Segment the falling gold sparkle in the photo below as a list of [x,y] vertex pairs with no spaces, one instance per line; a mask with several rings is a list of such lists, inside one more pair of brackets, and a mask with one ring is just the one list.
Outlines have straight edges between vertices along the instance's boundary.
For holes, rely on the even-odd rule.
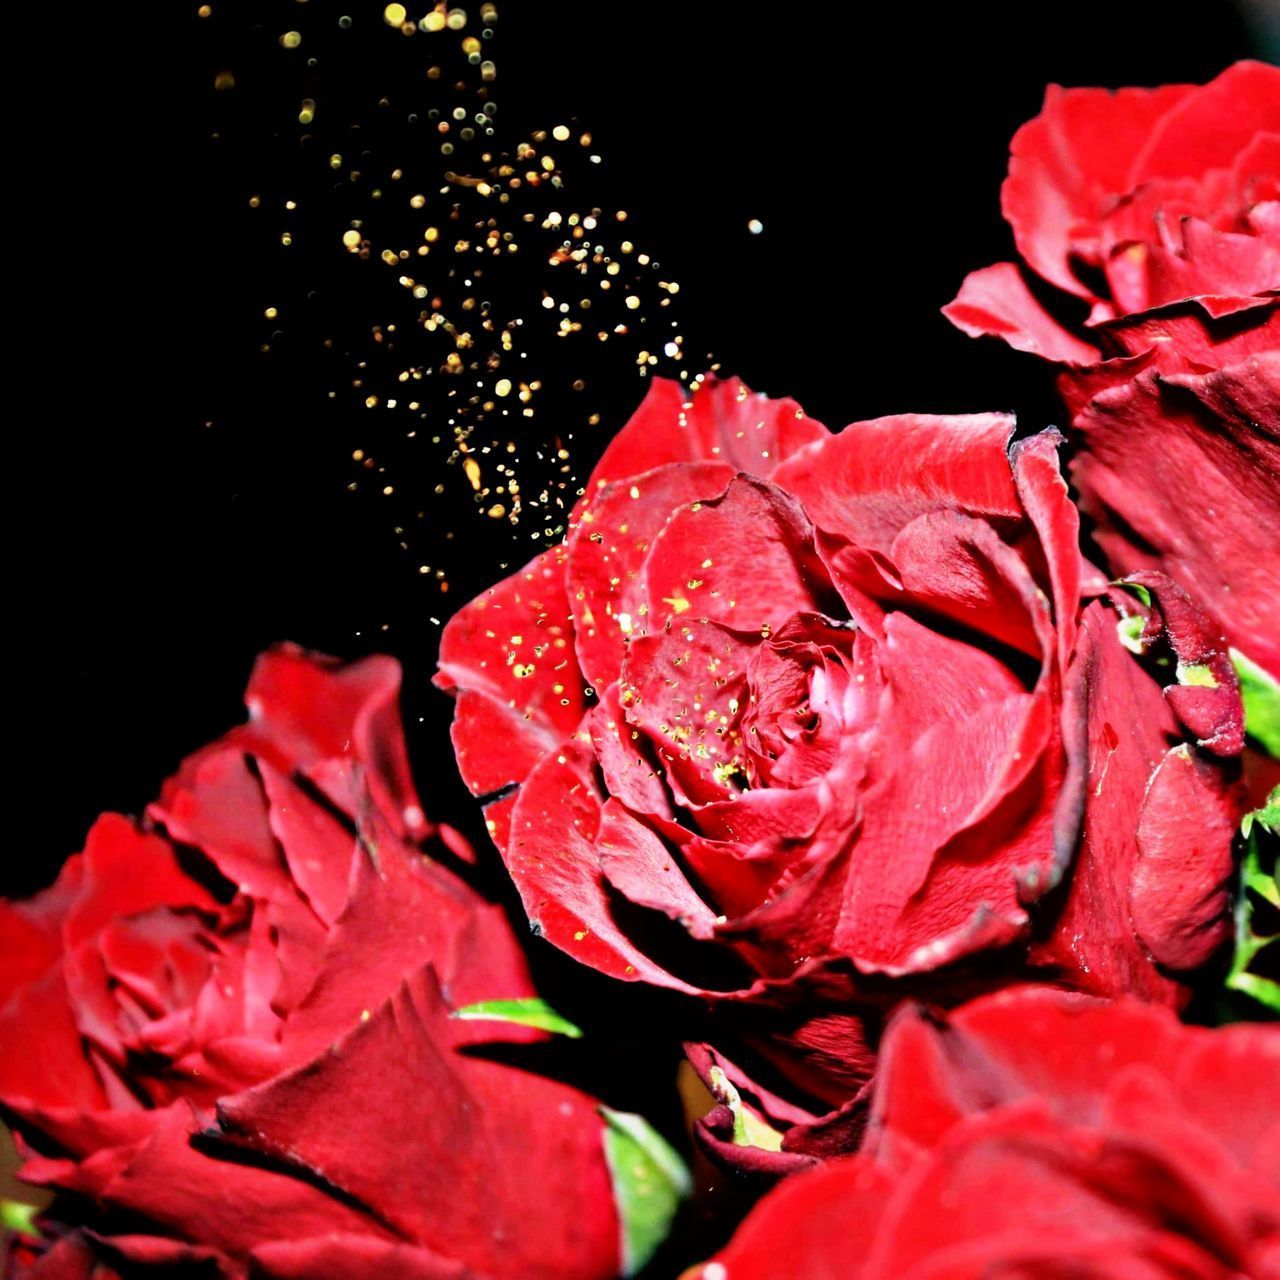
[[[366,426],[352,456],[351,491],[376,494],[396,511],[394,533],[420,576],[448,591],[447,550],[415,555],[424,536],[443,549],[455,531],[433,529],[431,494],[466,492],[480,517],[545,546],[561,540],[584,481],[576,459],[579,434],[615,418],[616,409],[603,416],[596,389],[628,370],[644,379],[659,372],[696,388],[686,337],[671,309],[681,287],[643,247],[627,211],[590,202],[594,167],[603,161],[592,134],[568,119],[515,138],[500,131],[493,93],[498,6],[429,4],[414,12],[398,2],[381,8],[383,22],[361,28],[367,39],[400,41],[421,54],[416,103],[405,110],[421,149],[391,156],[369,144],[366,123],[338,120],[321,79],[310,79],[295,111],[330,190],[347,193],[327,204],[311,200],[275,235],[309,262],[334,254],[367,276],[360,336],[324,338],[323,346],[344,362],[346,383]],[[265,319],[282,326],[306,310],[292,305],[264,309]],[[293,210],[297,202],[269,192],[252,207]],[[308,32],[303,23],[278,38],[285,49],[299,48]],[[341,207],[341,221],[324,225],[324,209]],[[232,72],[220,72],[218,88],[234,87]]]

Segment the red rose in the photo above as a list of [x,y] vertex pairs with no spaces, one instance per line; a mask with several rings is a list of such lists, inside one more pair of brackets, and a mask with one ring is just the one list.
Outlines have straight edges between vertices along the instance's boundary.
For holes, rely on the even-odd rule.
[[1066,365],[1060,381],[1081,447],[1072,471],[1086,511],[1098,521],[1097,540],[1116,572],[1160,568],[1196,595],[1238,649],[1280,676],[1280,595],[1274,581],[1280,558],[1280,93],[1280,69],[1245,61],[1207,85],[1109,91],[1049,89],[1043,112],[1016,133],[1001,203],[1023,259],[1043,280],[1090,306],[1087,325],[1065,328],[1035,299],[1018,267],[1006,262],[972,273],[945,312],[964,332],[1000,336],[1012,345]]
[[[1185,594],[1153,575],[1114,605],[1081,599],[1096,577],[1077,551],[1077,518],[1057,469],[1052,432],[1013,444],[1010,418],[903,416],[856,424],[833,436],[794,405],[711,380],[686,401],[677,385],[659,381],[595,470],[566,540],[459,612],[442,637],[440,683],[458,694],[453,738],[463,775],[476,793],[494,797],[489,820],[536,931],[605,974],[774,1010],[751,1024],[791,1078],[831,1105],[848,1100],[870,1070],[861,1018],[925,983],[939,999],[999,981],[1029,965],[1075,987],[1177,1001],[1177,973],[1202,964],[1224,938],[1236,803],[1220,759],[1241,750],[1239,693],[1223,644]],[[1173,649],[1166,691],[1122,645],[1118,623],[1132,646]],[[1201,745],[1184,744],[1179,718]]]
[[1280,1093],[1280,1031],[1245,1024],[1213,1031],[1181,1026],[1168,1012],[1127,1000],[1111,1004],[1048,990],[1022,989],[981,999],[940,1020],[911,1008],[900,1013],[885,1038],[870,1125],[860,1154],[790,1178],[760,1203],[719,1258],[687,1273],[687,1280],[927,1280],[981,1276],[1217,1280],[1280,1275]]
[[508,1048],[543,1036],[525,1026],[453,1015],[480,1000],[531,998],[530,977],[503,915],[431,855],[469,857],[461,838],[427,824],[410,781],[398,714],[399,666],[380,656],[344,667],[286,648],[262,657],[248,689],[249,722],[186,760],[142,825],[112,814],[100,819],[52,888],[26,903],[0,903],[0,1106],[27,1144],[24,1180],[87,1198],[92,1208],[93,1252],[71,1235],[42,1261],[51,1274],[99,1275],[97,1264],[200,1264],[220,1276],[347,1277],[357,1273],[418,1278],[615,1276],[620,1264],[620,1235],[598,1106],[576,1090],[462,1049],[496,1042]]

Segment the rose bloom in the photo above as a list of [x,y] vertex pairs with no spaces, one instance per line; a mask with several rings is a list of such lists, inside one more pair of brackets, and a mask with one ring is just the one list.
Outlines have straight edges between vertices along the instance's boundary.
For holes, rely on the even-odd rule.
[[[1010,417],[900,415],[829,432],[797,407],[710,378],[691,395],[660,379],[594,470],[567,539],[464,608],[444,629],[438,681],[458,696],[453,736],[461,772],[475,793],[490,798],[489,821],[536,932],[601,972],[707,998],[822,1109],[847,1103],[869,1075],[875,1015],[910,991],[949,1001],[1027,970],[1085,990],[1179,1003],[1182,976],[1205,962],[1225,938],[1237,801],[1232,759],[1242,746],[1240,698],[1223,640],[1185,594],[1154,573],[1108,600],[1087,598],[1106,585],[1084,561],[1052,431],[1012,444]],[[1149,670],[1125,645],[1167,662]]]
[[[1020,267],[1006,262],[971,273],[945,314],[971,335],[989,334],[1065,366],[1059,381],[1080,447],[1072,472],[1086,510],[1097,522],[1097,541],[1115,572],[1161,569],[1194,594],[1237,648],[1274,675],[1280,675],[1280,595],[1274,581],[1280,554],[1280,68],[1243,61],[1207,85],[1119,90],[1049,88],[1042,113],[1016,133],[1001,202],[1021,257],[1042,283],[1033,294]],[[1075,303],[1080,323],[1067,318]]]
[[886,1034],[870,1123],[860,1152],[789,1179],[760,1203],[717,1259],[687,1273],[686,1280],[951,1280],[972,1277],[1122,1277],[1126,1280],[1226,1280],[1280,1276],[1280,1033],[1273,1027],[1245,1024],[1213,1030],[1181,1026],[1169,1012],[1130,1000],[1106,1002],[1050,990],[1022,988],[983,998],[942,1018],[905,1008]]
[[[260,658],[248,690],[249,722],[186,759],[142,824],[114,814],[100,818],[52,887],[29,901],[0,905],[0,1107],[25,1144],[22,1179],[64,1193],[42,1221],[50,1246],[31,1274],[102,1276],[138,1263],[223,1276],[444,1278],[614,1276],[620,1267],[620,1231],[596,1102],[573,1089],[473,1052],[496,1043],[505,1054],[544,1034],[512,1023],[457,1018],[454,1011],[483,1000],[532,997],[527,968],[502,914],[447,867],[471,856],[460,836],[427,823],[410,779],[398,713],[399,665],[382,656],[344,666],[285,647]],[[60,1219],[93,1228],[58,1238]]]

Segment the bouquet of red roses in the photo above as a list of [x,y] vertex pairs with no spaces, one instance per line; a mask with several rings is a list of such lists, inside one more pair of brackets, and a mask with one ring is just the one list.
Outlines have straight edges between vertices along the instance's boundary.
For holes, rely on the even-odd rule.
[[[708,1280],[1280,1276],[1280,975],[1276,958],[1280,759],[1280,70],[1241,62],[1206,86],[1049,91],[1042,113],[1016,133],[1001,202],[1022,261],[975,270],[945,312],[966,333],[994,335],[1055,365],[1066,416],[1062,432],[1000,414],[894,415],[830,430],[797,406],[708,374],[685,386],[659,379],[598,461],[561,542],[460,609],[444,628],[437,684],[454,696],[453,749],[532,930],[517,930],[476,871],[486,854],[428,816],[405,754],[392,658],[344,664],[285,646],[261,657],[247,692],[248,721],[184,761],[140,820],[104,815],[52,887],[26,902],[0,902],[0,1113],[15,1137],[21,1190],[5,1202],[7,1274],[51,1277],[166,1275],[486,1280],[677,1273]],[[579,963],[582,982],[645,985],[643,1036],[680,1045],[686,1135],[620,1108],[587,1050],[591,1036],[539,998],[528,960],[550,944]],[[665,1241],[689,1197],[727,1241],[710,1262]]]

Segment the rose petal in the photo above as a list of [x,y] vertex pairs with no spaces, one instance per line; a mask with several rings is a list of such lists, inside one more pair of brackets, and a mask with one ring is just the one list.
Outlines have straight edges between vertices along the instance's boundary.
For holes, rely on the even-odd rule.
[[311,779],[352,819],[361,796],[367,793],[399,835],[422,837],[431,832],[411,779],[399,713],[400,663],[386,655],[375,655],[346,665],[291,645],[280,645],[259,657],[245,695],[251,722],[228,736],[285,772],[296,771]]
[[63,927],[64,944],[70,948],[91,937],[112,918],[140,913],[155,906],[189,907],[211,911],[216,905],[212,895],[181,869],[171,845],[160,837],[142,832],[130,821],[120,815],[106,814],[97,820],[87,836],[82,865],[82,876],[74,902],[69,906]]
[[1231,934],[1233,843],[1241,812],[1240,798],[1218,767],[1181,745],[1168,752],[1151,779],[1138,819],[1138,853],[1129,897],[1134,928],[1157,962],[1173,970],[1191,970],[1205,963]]
[[241,892],[278,902],[297,902],[297,894],[270,825],[267,805],[259,779],[253,773],[242,750],[214,745],[185,760],[176,775],[165,783],[159,800],[148,807],[148,815],[163,825],[172,840],[200,849]]
[[887,554],[901,528],[924,513],[953,509],[967,514],[1020,520],[1023,513],[1013,486],[1006,449],[1015,425],[1011,416],[999,414],[940,416],[908,414],[852,424],[841,433],[807,449],[777,469],[774,483],[799,499],[811,521],[826,533],[840,535],[863,547]]
[[303,1179],[234,1159],[219,1159],[192,1146],[191,1138],[201,1130],[200,1122],[180,1105],[165,1113],[164,1121],[99,1194],[112,1207],[137,1212],[175,1236],[241,1259],[258,1245],[285,1237],[297,1238],[337,1231],[360,1232],[387,1239],[392,1235],[367,1213]]
[[1276,131],[1280,121],[1280,70],[1259,61],[1242,60],[1230,66],[1211,82],[1183,96],[1152,126],[1140,151],[1134,157],[1122,189],[1131,189],[1156,178],[1203,174],[1215,168],[1230,168],[1239,153],[1261,132]]
[[103,1084],[86,1055],[61,969],[53,967],[37,980],[16,990],[0,1010],[0,1037],[7,1049],[0,1057],[0,1096],[8,1106],[22,1101],[42,1106],[70,1103],[90,1110],[107,1105]]
[[807,444],[829,434],[822,424],[807,417],[793,399],[774,400],[749,390],[736,378],[721,380],[708,376],[696,390],[687,391],[674,381],[655,377],[642,405],[609,444],[587,483],[587,502],[606,484],[632,478],[670,462],[724,462],[735,470],[767,479],[778,464]]
[[1208,375],[1187,374],[1164,379],[1145,373],[1095,397],[1075,419],[1085,445],[1072,466],[1084,509],[1100,522],[1096,536],[1114,570],[1126,573],[1158,568],[1177,582],[1209,612],[1234,645],[1270,671],[1280,672],[1280,593],[1275,590],[1275,567],[1280,561],[1280,357],[1271,352]]
[[355,1275],[384,1277],[388,1280],[483,1280],[476,1273],[455,1260],[444,1258],[418,1245],[385,1241],[370,1236],[329,1234],[305,1239],[273,1241],[255,1249],[252,1256],[253,1274],[267,1280],[346,1280]]
[[857,1157],[833,1162],[785,1181],[751,1213],[728,1247],[713,1261],[692,1274],[693,1280],[814,1280],[818,1277],[862,1280],[869,1275],[864,1265],[896,1183],[894,1176],[871,1161]]
[[119,1280],[119,1274],[102,1261],[86,1238],[78,1233],[62,1237],[37,1257],[24,1274],[28,1280]]
[[520,793],[512,814],[507,864],[535,932],[580,961],[612,977],[630,981],[641,980],[693,994],[701,991],[646,956],[622,931],[611,912],[596,845],[603,804],[591,775],[592,755],[585,745],[573,740],[547,756],[534,769]]
[[590,506],[573,529],[568,540],[567,589],[576,606],[575,641],[579,661],[590,682],[602,689],[617,680],[628,636],[646,634],[650,621],[643,567],[655,539],[678,511],[694,501],[720,498],[734,473],[730,467],[716,463],[673,464],[596,490]]
[[452,1000],[460,1007],[475,1000],[523,997],[534,994],[521,954],[499,908],[481,902],[450,873],[400,843],[388,828],[367,830],[351,864],[349,901],[328,937],[312,987],[286,1020],[281,1043],[282,1065],[298,1063],[326,1048],[390,996],[405,977],[427,963],[434,964]]
[[1077,337],[1050,316],[1031,293],[1019,268],[1014,263],[1000,263],[968,273],[954,301],[942,308],[943,314],[964,332],[973,337],[990,336],[1001,338],[1016,349],[1040,356],[1055,363],[1088,365],[1096,362],[1100,354],[1095,346]]
[[1088,247],[1077,242],[1077,229],[1089,227],[1099,217],[1109,196],[1129,190],[1134,160],[1159,120],[1175,106],[1197,92],[1193,85],[1170,85],[1151,90],[1127,88],[1114,93],[1098,89],[1065,89],[1049,85],[1040,115],[1023,125],[1013,137],[1008,175],[1001,190],[1001,205],[1023,259],[1042,277],[1070,293],[1088,299],[1090,292],[1078,279],[1070,266],[1071,253]]
[[463,608],[449,621],[442,635],[437,686],[455,694],[458,704],[452,730],[454,749],[462,776],[475,795],[490,793],[510,784],[524,781],[533,765],[576,726],[585,708],[585,693],[573,651],[573,612],[564,587],[564,549],[547,549],[521,570]]
[[294,883],[325,926],[332,926],[346,904],[349,873],[356,841],[351,831],[280,771],[263,759],[258,766],[263,788],[269,805],[268,822],[285,858]]
[[1149,782],[1165,755],[1169,738],[1179,735],[1157,685],[1119,641],[1116,616],[1098,601],[1082,614],[1078,644],[1064,697],[1064,735],[1071,755],[1085,772],[1083,829],[1065,897],[1050,937],[1036,942],[1030,951],[1034,960],[1055,966],[1081,988],[1101,994],[1135,993],[1151,1001],[1173,1002],[1178,989],[1155,969],[1145,948],[1135,940],[1129,914],[1129,890],[1138,856],[1135,816],[1139,813]]
[[[685,506],[670,519],[655,541],[645,564],[644,575],[649,631],[654,634],[668,618],[679,621],[684,615],[723,622],[747,631],[779,627],[789,614],[802,610],[821,611],[821,605],[834,595],[824,568],[814,549],[812,527],[796,501],[780,489],[741,476],[730,482],[723,496]],[[752,565],[750,574],[740,572],[744,563]]]
[[854,849],[845,901],[834,941],[865,970],[933,967],[951,957],[951,946],[988,944],[1021,928],[1026,918],[1017,901],[1016,869],[1027,857],[1019,842],[1006,857],[945,863],[933,878],[935,853],[952,837],[989,810],[1013,781],[1006,767],[1033,701],[1009,670],[984,650],[938,635],[901,613],[889,616],[880,661],[892,699],[881,715],[881,742],[876,773],[865,793],[862,832]]
[[[619,1232],[602,1144],[601,1122],[591,1101],[569,1088],[501,1064],[452,1052],[464,1025],[451,1020],[430,969],[411,976],[395,995],[320,1059],[220,1104],[221,1123],[258,1149],[300,1166],[376,1211],[407,1238],[483,1272],[543,1277],[596,1277],[613,1272],[617,1264]],[[579,1209],[571,1217],[546,1213],[546,1205],[572,1203]],[[430,1152],[430,1158],[395,1162],[394,1151]],[[295,1228],[287,1234],[296,1239],[312,1234]],[[395,1179],[385,1176],[392,1164],[399,1170]]]
[[610,883],[631,901],[641,906],[660,911],[677,920],[697,936],[709,937],[715,917],[712,911],[692,887],[669,850],[657,835],[628,814],[618,802],[611,798],[603,805],[597,840],[601,870]]

